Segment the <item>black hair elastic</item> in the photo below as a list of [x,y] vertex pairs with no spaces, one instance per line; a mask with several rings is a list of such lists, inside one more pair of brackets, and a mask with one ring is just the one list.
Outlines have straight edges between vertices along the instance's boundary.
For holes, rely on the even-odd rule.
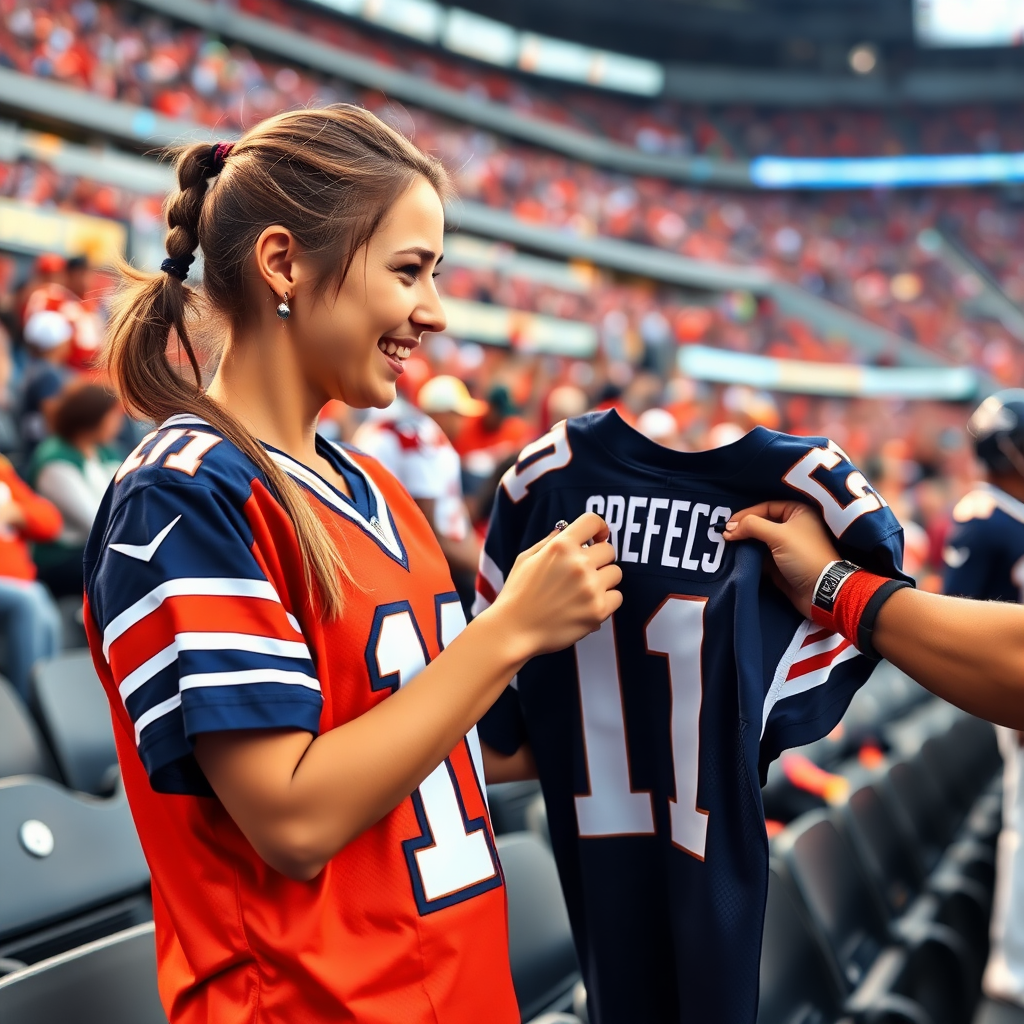
[[180,257],[168,257],[162,261],[160,269],[183,282],[187,279],[188,273],[191,266],[195,259],[194,255]]

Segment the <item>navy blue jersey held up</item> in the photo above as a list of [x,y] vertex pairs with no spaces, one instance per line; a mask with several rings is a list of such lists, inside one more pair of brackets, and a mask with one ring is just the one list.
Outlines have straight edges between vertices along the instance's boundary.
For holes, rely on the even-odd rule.
[[798,498],[819,507],[844,556],[881,574],[901,577],[902,529],[883,500],[838,448],[823,438],[795,438],[758,427],[731,446],[701,453],[679,453],[656,445],[609,411],[569,420],[526,448],[500,485],[480,570],[477,612],[492,603],[519,553],[549,533],[556,522],[593,510],[606,519],[623,573],[623,605],[603,627],[567,650],[535,659],[526,665],[479,726],[483,740],[506,755],[529,741],[539,769],[553,844],[595,1024],[754,1023],[769,859],[758,780],[781,750],[813,741],[833,729],[873,666],[847,641],[804,620],[762,574],[763,546],[753,542],[726,545],[719,533],[734,511],[765,500]]
[[951,595],[976,599],[1024,602],[1024,504],[1003,491],[989,484],[981,484],[961,500],[953,511],[954,526],[943,552],[946,568],[944,576],[944,592]]

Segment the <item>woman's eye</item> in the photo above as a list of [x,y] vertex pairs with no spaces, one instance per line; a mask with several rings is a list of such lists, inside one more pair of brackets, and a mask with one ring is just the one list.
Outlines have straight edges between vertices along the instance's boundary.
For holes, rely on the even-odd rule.
[[420,265],[407,265],[399,268],[399,272],[410,277],[415,278],[417,277],[422,269]]

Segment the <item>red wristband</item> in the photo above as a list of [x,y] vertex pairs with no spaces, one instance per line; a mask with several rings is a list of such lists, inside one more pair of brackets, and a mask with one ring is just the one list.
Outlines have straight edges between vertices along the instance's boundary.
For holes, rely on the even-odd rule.
[[858,645],[858,631],[864,611],[871,599],[880,588],[890,581],[885,577],[874,575],[862,569],[851,574],[843,583],[837,594],[832,611],[829,612],[813,604],[811,611],[812,622],[838,634]]

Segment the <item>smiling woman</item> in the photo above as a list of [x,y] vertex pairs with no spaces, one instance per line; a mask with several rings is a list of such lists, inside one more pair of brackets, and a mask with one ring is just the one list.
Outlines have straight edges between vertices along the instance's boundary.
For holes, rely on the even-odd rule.
[[[314,433],[318,411],[331,398],[362,408],[390,404],[402,366],[425,332],[444,329],[445,319],[433,280],[441,260],[447,178],[439,164],[361,108],[341,106],[283,114],[251,129],[236,145],[190,146],[177,155],[178,188],[167,205],[169,256],[158,276],[123,268],[125,284],[112,324],[108,364],[126,406],[157,424],[122,465],[100,509],[86,552],[87,629],[94,659],[110,700],[124,782],[152,873],[161,993],[171,1024],[355,1021],[373,1024],[477,1020],[483,1008],[493,1024],[520,1020],[508,967],[506,901],[484,797],[482,760],[474,724],[530,656],[568,646],[597,627],[620,604],[618,569],[602,521],[590,513],[521,556],[495,604],[467,627],[442,554],[425,519],[406,491],[370,457],[326,443]],[[201,298],[183,283],[198,246],[204,251],[204,296],[230,324],[217,372],[204,391],[188,332]],[[183,379],[166,359],[170,338],[183,348],[196,376]]]

